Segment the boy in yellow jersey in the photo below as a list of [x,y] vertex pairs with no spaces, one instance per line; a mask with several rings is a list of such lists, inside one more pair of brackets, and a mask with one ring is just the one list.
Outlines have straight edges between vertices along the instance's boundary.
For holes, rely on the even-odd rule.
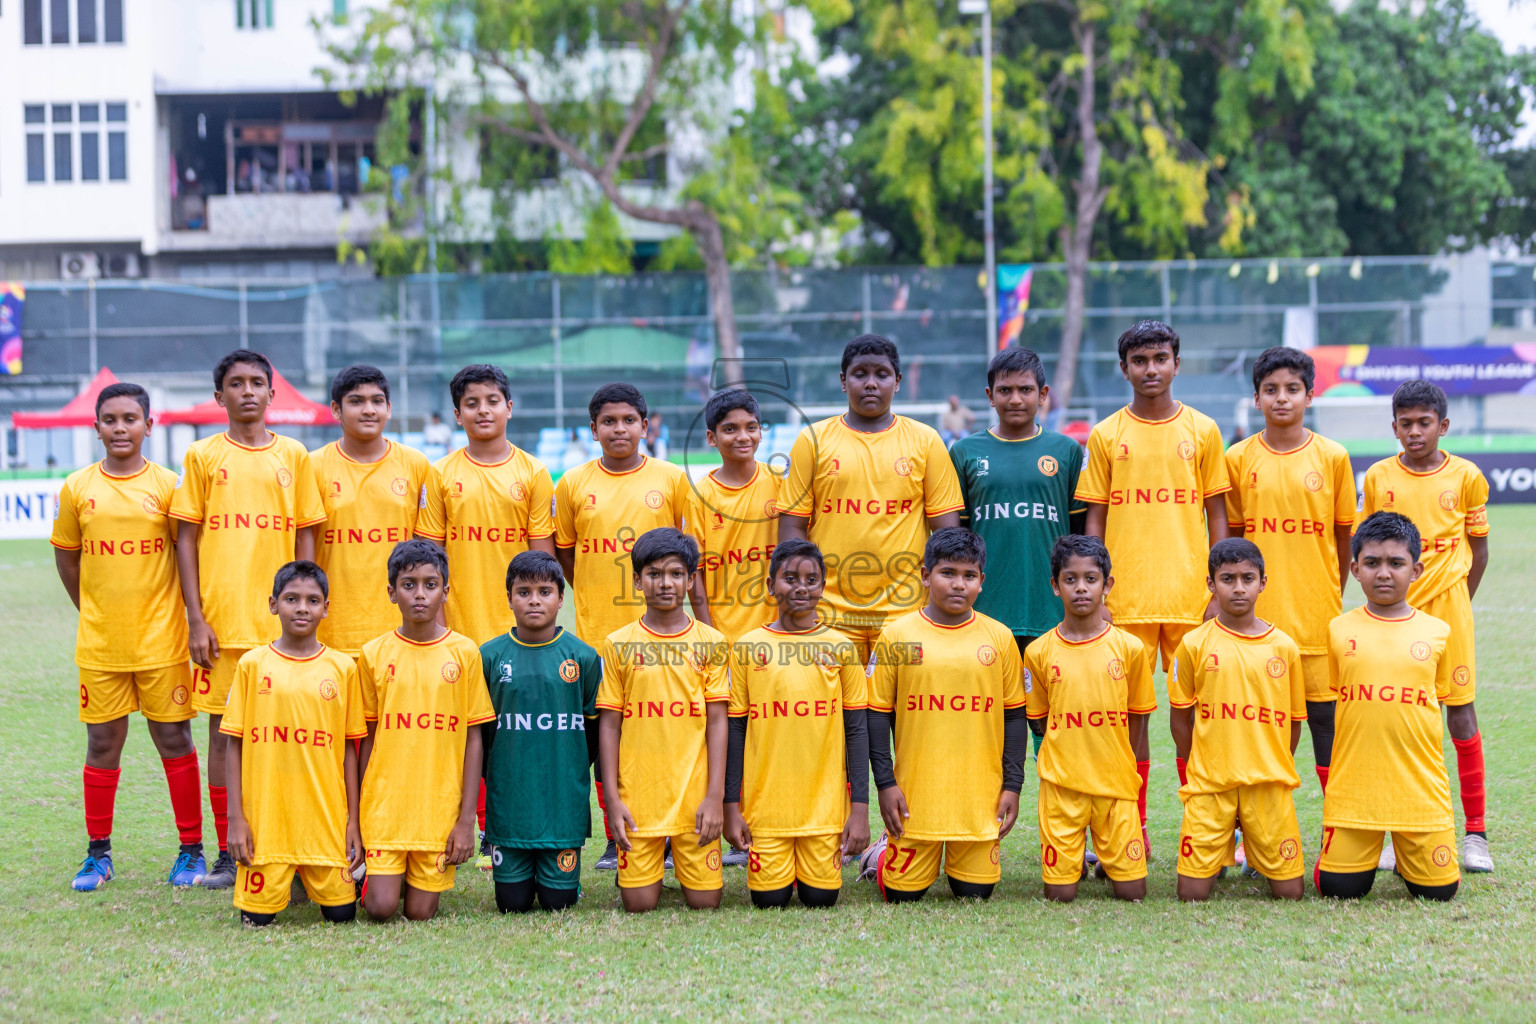
[[320,644],[315,635],[328,610],[329,583],[323,571],[314,562],[294,561],[280,568],[274,580],[270,606],[282,627],[280,638],[241,657],[220,728],[228,738],[228,787],[231,793],[229,850],[239,865],[233,901],[245,925],[266,926],[288,905],[295,872],[327,921],[338,923],[356,919],[356,893],[352,872],[363,865],[364,853],[358,822],[359,786],[355,740],[367,735],[356,666],[351,656]]
[[607,796],[607,816],[619,850],[617,881],[625,911],[642,912],[656,908],[662,887],[665,849],[670,839],[675,874],[689,908],[710,910],[720,905],[723,885],[719,839],[722,828],[729,686],[725,640],[717,630],[687,617],[686,602],[699,561],[696,542],[675,528],[661,527],[642,535],[631,550],[634,586],[645,596],[645,612],[638,620],[612,632],[598,648],[604,672],[596,703],[599,713],[599,764]]
[[1070,902],[1075,898],[1085,867],[1085,829],[1091,832],[1100,876],[1109,878],[1116,898],[1139,902],[1146,894],[1145,774],[1138,778],[1138,766],[1149,761],[1147,720],[1156,707],[1151,651],[1132,633],[1103,621],[1103,601],[1115,585],[1110,558],[1101,538],[1067,534],[1057,540],[1052,552],[1052,586],[1063,602],[1063,622],[1028,646],[1024,655],[1028,713],[1032,727],[1038,722],[1046,735],[1037,759],[1040,782],[1038,809],[1044,896],[1053,901]]
[[472,640],[441,625],[439,617],[448,588],[448,564],[442,548],[422,539],[397,544],[388,561],[389,598],[400,608],[402,623],[397,629],[366,644],[358,663],[361,693],[368,734],[361,751],[361,834],[367,853],[368,878],[363,893],[364,910],[377,922],[391,919],[403,900],[406,919],[427,921],[437,914],[441,893],[453,888],[456,868],[475,853],[475,812],[483,755],[481,730],[474,727],[495,719],[484,677],[480,652]]
[[768,573],[777,619],[745,634],[731,649],[730,737],[726,761],[725,834],[736,848],[748,851],[748,886],[754,906],[785,908],[796,891],[803,906],[832,907],[840,894],[842,860],[861,854],[869,844],[868,789],[867,682],[851,640],[820,622],[817,609],[822,593],[825,569],[820,551],[808,541],[790,540],[775,549]]
[[351,365],[338,373],[331,384],[331,408],[342,427],[342,437],[310,454],[316,481],[326,512],[326,522],[316,531],[315,560],[327,575],[335,609],[319,622],[319,642],[356,658],[366,642],[394,628],[399,611],[389,602],[386,583],[388,554],[398,542],[413,538],[432,471],[426,457],[416,450],[391,441],[382,434],[391,416],[389,383],[382,371],[370,365]]
[[[1475,464],[1438,448],[1449,427],[1446,395],[1437,385],[1420,380],[1404,382],[1393,394],[1393,431],[1403,448],[1400,455],[1377,462],[1367,471],[1362,488],[1360,518],[1382,509],[1407,515],[1422,533],[1424,570],[1409,587],[1408,602],[1414,608],[1451,626],[1445,658],[1451,666],[1452,689],[1440,702],[1446,707],[1446,722],[1456,754],[1465,832],[1461,849],[1461,866],[1471,873],[1491,872],[1494,866],[1486,842],[1484,753],[1474,703],[1476,684],[1475,628],[1471,603],[1488,563],[1487,481]],[[1382,867],[1391,868],[1390,845]]]
[[[615,383],[598,388],[588,405],[592,432],[602,449],[602,456],[564,473],[555,491],[556,554],[566,578],[575,589],[575,633],[585,642],[597,648],[609,634],[639,618],[646,605],[633,586],[630,552],[638,537],[655,528],[680,526],[691,490],[687,475],[677,466],[646,456],[640,448],[649,423],[645,398],[629,384]],[[607,849],[593,866],[598,870],[617,870],[617,849],[606,814]],[[604,783],[600,779],[596,786],[600,808],[606,810]]]
[[1320,787],[1326,792],[1333,740],[1334,699],[1327,658],[1328,624],[1342,610],[1342,588],[1348,575],[1349,539],[1356,508],[1355,482],[1348,454],[1342,445],[1305,429],[1304,416],[1312,401],[1316,369],[1310,356],[1294,349],[1273,346],[1260,354],[1253,367],[1254,401],[1264,418],[1265,429],[1234,444],[1225,455],[1232,488],[1226,494],[1227,522],[1232,536],[1250,539],[1264,553],[1269,575],[1253,614],[1274,625],[1298,644],[1306,695],[1306,715]]
[[1330,785],[1324,797],[1322,853],[1314,872],[1314,883],[1321,896],[1360,898],[1371,891],[1385,834],[1391,832],[1396,854],[1396,870],[1412,895],[1438,901],[1452,900],[1461,881],[1455,850],[1454,818],[1442,751],[1441,702],[1454,693],[1456,665],[1449,656],[1452,626],[1413,607],[1407,598],[1413,582],[1424,572],[1419,531],[1411,520],[1395,512],[1375,512],[1360,523],[1352,539],[1352,573],[1365,594],[1366,604],[1332,620],[1329,654],[1337,696],[1335,753]]
[[1134,389],[1131,403],[1094,427],[1088,443],[1088,459],[1076,496],[1088,503],[1086,533],[1103,539],[1121,581],[1109,606],[1115,624],[1138,637],[1155,657],[1160,649],[1165,670],[1183,633],[1215,613],[1204,584],[1204,551],[1228,535],[1224,494],[1230,489],[1219,428],[1209,417],[1171,398],[1171,385],[1180,368],[1179,337],[1169,325],[1151,320],[1137,323],[1117,339],[1121,372]]
[[883,628],[895,617],[922,607],[926,598],[918,580],[924,545],[931,531],[959,525],[964,500],[947,449],[935,429],[890,411],[902,378],[897,346],[879,335],[860,335],[844,346],[840,380],[849,402],[848,412],[813,424],[795,440],[780,507],[779,540],[810,539],[823,551],[828,567],[825,599],[829,612],[828,624],[849,636],[859,647],[864,661]]
[[198,763],[189,722],[196,714],[191,705],[185,614],[176,574],[173,522],[166,517],[175,485],[174,474],[144,459],[141,446],[152,428],[147,391],[135,384],[111,383],[96,399],[96,431],[107,453],[102,461],[68,476],[60,493],[51,539],[60,580],[79,612],[75,654],[79,680],[79,718],[87,726],[88,744],[83,776],[88,853],[71,886],[77,891],[94,891],[113,878],[111,837],[121,758],[131,710],[140,710],[162,761],[181,845],[168,879],[173,886],[195,886],[205,875]]
[[883,629],[869,661],[869,732],[870,760],[887,834],[865,855],[865,865],[877,856],[875,877],[886,903],[919,901],[939,875],[941,858],[951,891],[957,898],[989,899],[1000,877],[1000,842],[1015,824],[1028,747],[1022,665],[1009,627],[973,610],[985,577],[986,549],[981,537],[961,527],[937,529],[925,544],[920,583],[928,596],[926,606],[896,619]]
[[1304,892],[1304,859],[1292,792],[1299,784],[1293,755],[1308,708],[1300,652],[1295,642],[1277,627],[1258,618],[1254,608],[1266,582],[1264,554],[1249,540],[1229,537],[1213,546],[1209,555],[1209,585],[1218,605],[1218,615],[1184,635],[1168,676],[1170,719],[1184,806],[1178,861],[1177,895],[1184,901],[1208,899],[1234,843],[1238,819],[1242,821],[1248,864],[1267,879],[1276,898],[1300,899]]
[[229,888],[235,883],[235,862],[227,852],[226,736],[218,728],[236,666],[244,652],[272,641],[279,631],[268,610],[263,582],[289,561],[314,558],[313,528],[327,518],[308,453],[298,441],[268,432],[265,425],[265,411],[273,396],[271,363],[262,354],[240,348],[222,358],[214,372],[215,396],[230,418],[227,431],[193,443],[184,454],[181,476],[169,512],[178,521],[177,560],[189,627],[189,648],[193,665],[192,707],[209,715],[208,789],[220,854],[201,884],[211,888]]

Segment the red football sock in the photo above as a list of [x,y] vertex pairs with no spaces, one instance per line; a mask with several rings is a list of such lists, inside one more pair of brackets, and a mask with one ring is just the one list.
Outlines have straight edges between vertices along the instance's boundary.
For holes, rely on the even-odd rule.
[[[600,809],[606,812],[606,807],[603,784],[600,780],[594,782]],[[606,840],[610,843],[614,842],[613,833],[606,814],[605,812],[602,817]]]
[[202,822],[199,765],[196,749],[178,758],[162,759],[162,764],[168,786],[173,814],[181,844],[202,843]]
[[1452,739],[1456,751],[1462,803],[1465,819],[1465,829],[1469,832],[1485,832],[1485,770],[1480,731],[1466,740]]
[[1137,771],[1140,777],[1140,786],[1137,801],[1141,824],[1145,825],[1147,821],[1147,790],[1150,768],[1150,761],[1138,761],[1136,765]]
[[225,787],[208,785],[208,791],[214,822],[219,852],[227,851],[228,816],[227,811],[227,791]]
[[[1187,759],[1176,757],[1176,767],[1181,786],[1187,785]],[[1145,778],[1143,775],[1143,796],[1142,801],[1144,806]]]
[[101,769],[86,765],[83,772],[84,802],[85,820],[88,838],[93,841],[108,840],[112,832],[116,793],[121,769]]
[[1324,765],[1315,765],[1316,773],[1319,779],[1321,790],[1326,793],[1330,769],[1330,766]]
[[485,829],[486,811],[486,791],[483,778],[481,781],[477,798],[477,818],[479,830],[483,833]]

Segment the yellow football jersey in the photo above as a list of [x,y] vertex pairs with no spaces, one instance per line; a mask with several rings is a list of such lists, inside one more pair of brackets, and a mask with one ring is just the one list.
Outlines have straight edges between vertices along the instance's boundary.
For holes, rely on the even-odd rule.
[[323,523],[326,516],[307,450],[297,441],[275,433],[264,447],[247,448],[221,433],[193,443],[183,457],[182,474],[170,506],[171,517],[201,526],[198,539],[199,590],[203,614],[223,648],[251,649],[276,639],[281,634],[278,619],[267,610],[273,578],[279,568],[294,558],[297,530]]
[[176,483],[175,475],[152,462],[130,477],[112,476],[100,462],[68,475],[60,492],[50,541],[55,548],[80,551],[80,603],[75,655],[79,667],[103,671],[122,672],[164,667],[188,660],[188,630],[179,583],[174,544],[175,524],[167,517]]
[[803,633],[781,631],[766,625],[746,633],[730,650],[730,716],[748,718],[740,806],[754,836],[789,837],[839,833],[846,823],[849,807],[843,711],[868,707],[866,677],[853,642],[838,631],[823,627]]
[[1087,462],[1075,494],[1079,499],[1108,506],[1105,538],[1116,583],[1107,601],[1118,623],[1199,624],[1210,597],[1206,587],[1208,536],[1203,502],[1230,489],[1220,430],[1212,419],[1182,403],[1175,415],[1160,421],[1142,420],[1124,407],[1095,426],[1089,437]]
[[830,626],[863,630],[880,627],[888,617],[916,610],[927,602],[918,574],[929,533],[927,518],[962,509],[964,502],[957,476],[943,441],[931,427],[899,415],[886,430],[874,433],[854,431],[838,415],[813,424],[793,442],[789,472],[782,491],[782,512],[809,519],[808,538],[820,547],[828,563],[824,602],[832,611]]
[[1347,451],[1338,443],[1308,431],[1307,443],[1290,452],[1277,452],[1268,447],[1261,432],[1237,442],[1226,452],[1226,465],[1232,488],[1225,494],[1229,526],[1257,545],[1265,557],[1267,584],[1256,605],[1256,615],[1277,626],[1297,643],[1302,655],[1326,654],[1329,623],[1342,609],[1335,527],[1352,525],[1357,505],[1353,472]]
[[1453,666],[1443,657],[1450,628],[1443,622],[1417,610],[1403,619],[1382,619],[1363,606],[1335,618],[1331,624],[1329,654],[1337,697],[1332,765],[1322,814],[1325,826],[1410,832],[1430,832],[1453,827],[1453,814],[1443,753],[1440,701],[1451,693]]
[[1408,516],[1420,530],[1424,572],[1409,588],[1408,603],[1421,606],[1467,577],[1473,556],[1466,538],[1488,536],[1487,504],[1489,492],[1488,482],[1474,463],[1449,453],[1438,468],[1423,474],[1405,468],[1398,457],[1381,460],[1370,467],[1364,479],[1358,522],[1377,511],[1393,511]]
[[553,484],[546,465],[514,446],[505,460],[495,464],[478,463],[461,448],[435,463],[416,531],[443,544],[449,561],[449,591],[444,610],[449,627],[481,644],[507,632],[515,624],[507,599],[506,572],[512,557],[529,549],[529,540],[547,538],[555,532],[552,517]]
[[928,842],[997,840],[997,802],[1002,791],[1003,711],[1025,705],[1022,664],[1011,631],[997,620],[973,612],[968,622],[953,627],[936,624],[921,609],[896,618],[880,633],[870,667],[869,708],[895,713],[894,765],[897,782],[907,799],[910,814],[903,838]]
[[637,538],[655,528],[680,526],[691,488],[686,474],[676,465],[647,457],[639,467],[624,473],[609,472],[597,458],[563,474],[555,490],[556,545],[574,549],[575,629],[577,636],[595,647],[614,631],[637,620],[644,611],[644,599],[634,587],[630,550]]
[[709,609],[713,624],[731,643],[775,617],[768,600],[768,566],[777,538],[781,479],[766,466],[758,464],[752,481],[735,489],[719,482],[712,471],[689,491],[683,510],[684,529],[700,544],[700,568],[707,590]]
[[597,647],[603,663],[603,676],[595,706],[624,714],[618,760],[620,796],[638,825],[628,833],[640,837],[665,837],[691,832],[708,787],[706,731],[707,703],[729,701],[728,653],[721,632],[693,620],[680,634],[658,634],[637,620],[614,631]]
[[1037,757],[1039,777],[1063,788],[1090,795],[1129,800],[1137,799],[1141,784],[1128,734],[1129,714],[1147,714],[1157,709],[1151,655],[1141,641],[1126,631],[1107,624],[1102,633],[1088,641],[1070,641],[1061,635],[1059,627],[1030,643],[1024,654],[1028,717],[1047,720],[1045,736]]
[[307,659],[289,657],[266,645],[247,652],[237,666],[219,731],[242,740],[242,808],[255,841],[252,863],[346,867],[345,833],[347,814],[344,762],[347,741],[367,735],[357,669],[352,657],[328,647]]
[[1305,687],[1297,644],[1273,624],[1264,633],[1251,636],[1235,633],[1213,618],[1187,633],[1179,645],[1168,677],[1168,701],[1173,708],[1196,708],[1184,794],[1224,792],[1242,786],[1281,782],[1293,789],[1300,785],[1290,747],[1291,724],[1306,719]]
[[427,482],[432,471],[424,454],[390,441],[385,456],[374,463],[361,463],[349,458],[335,441],[310,454],[327,521],[316,531],[315,560],[328,575],[331,609],[316,633],[322,643],[356,657],[364,644],[401,624],[399,609],[388,600],[387,560],[394,546],[416,534],[419,511],[425,504]]
[[467,729],[495,719],[477,646],[467,637],[451,631],[432,643],[417,643],[393,631],[366,643],[358,662],[362,704],[366,721],[376,722],[373,745],[361,791],[361,830],[367,849],[442,851],[459,814],[463,793],[463,768]]

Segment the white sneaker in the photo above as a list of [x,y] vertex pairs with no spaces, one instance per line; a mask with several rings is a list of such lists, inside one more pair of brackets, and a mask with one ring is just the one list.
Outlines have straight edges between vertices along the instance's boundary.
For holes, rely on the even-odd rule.
[[1473,834],[1466,834],[1463,838],[1461,854],[1461,866],[1465,871],[1473,873],[1492,873],[1494,868],[1486,839],[1482,836]]
[[867,848],[860,857],[859,864],[859,871],[855,880],[875,880],[880,860],[888,846],[888,835],[882,831],[881,836]]
[[1377,871],[1395,872],[1397,867],[1394,848],[1393,848],[1390,835],[1385,836],[1377,867]]

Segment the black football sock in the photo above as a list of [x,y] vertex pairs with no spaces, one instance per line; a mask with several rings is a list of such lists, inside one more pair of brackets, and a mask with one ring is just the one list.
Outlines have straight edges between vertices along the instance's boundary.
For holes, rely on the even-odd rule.
[[203,855],[203,844],[199,842],[197,843],[182,843],[179,848],[179,852],[194,857]]
[[1468,830],[1465,835],[1473,835],[1478,836],[1486,840],[1486,830]]
[[1418,898],[1441,902],[1448,902],[1453,899],[1459,889],[1459,882],[1453,882],[1446,885],[1436,886],[1420,885],[1404,879],[1405,885],[1410,894]]
[[580,892],[579,888],[555,888],[539,885],[537,889],[537,897],[539,905],[544,911],[553,912],[565,910],[575,906],[579,900]]
[[794,888],[793,884],[774,890],[750,890],[751,901],[755,907],[762,909],[781,909],[787,907],[790,903]]
[[89,840],[88,845],[88,855],[92,857],[99,857],[110,852],[111,848],[111,844],[110,837],[102,839],[97,839]]
[[914,891],[905,891],[889,887],[884,887],[883,896],[887,903],[896,903],[915,902],[921,900],[927,891],[927,887]]
[[358,905],[354,902],[334,906],[324,906],[320,907],[323,918],[327,921],[333,923],[343,923],[355,921]]
[[823,908],[832,907],[837,902],[840,892],[840,888],[818,888],[799,883],[796,887],[800,901],[804,906],[814,908]]
[[523,913],[532,910],[535,897],[535,881],[531,879],[515,882],[494,882],[495,898],[499,910],[504,913]]
[[1363,897],[1371,891],[1376,874],[1374,870],[1346,873],[1323,872],[1319,870],[1316,874],[1316,886],[1321,896],[1338,899],[1354,899]]
[[240,914],[242,923],[249,926],[256,927],[264,927],[273,923],[276,917],[276,913],[255,913],[241,910]]
[[984,901],[990,899],[995,887],[995,883],[982,884],[963,881],[947,875],[952,894],[958,898],[976,899]]

